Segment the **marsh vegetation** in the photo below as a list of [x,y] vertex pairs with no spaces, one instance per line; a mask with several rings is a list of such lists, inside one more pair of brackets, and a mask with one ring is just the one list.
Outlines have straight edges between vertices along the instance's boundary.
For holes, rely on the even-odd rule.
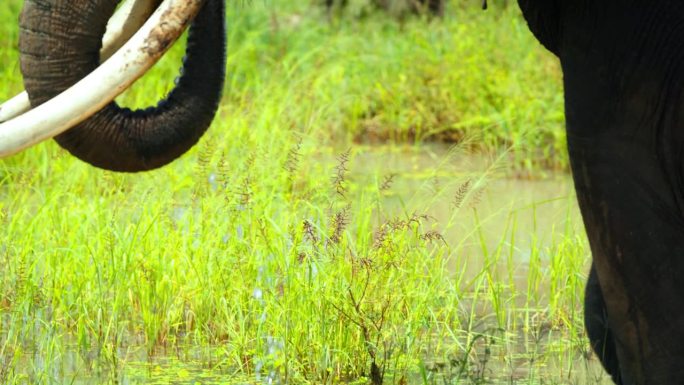
[[[581,310],[589,253],[567,171],[560,73],[556,62],[534,41],[515,7],[496,3],[484,14],[476,1],[450,4],[443,19],[416,17],[398,19],[374,12],[327,17],[325,10],[306,1],[233,2],[228,9],[229,51],[225,97],[211,130],[189,154],[161,170],[140,174],[119,174],[93,169],[49,141],[0,163],[0,382],[4,384],[545,384],[608,384],[584,337]],[[22,89],[18,67],[16,21],[21,1],[5,0],[0,7],[0,101]],[[179,46],[118,101],[128,107],[145,106],[172,87],[183,49]]]

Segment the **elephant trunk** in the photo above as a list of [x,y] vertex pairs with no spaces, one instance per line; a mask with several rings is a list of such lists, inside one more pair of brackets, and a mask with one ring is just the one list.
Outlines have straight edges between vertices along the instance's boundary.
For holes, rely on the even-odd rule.
[[[58,143],[78,158],[98,167],[115,171],[136,172],[160,167],[179,157],[196,143],[212,121],[220,101],[224,78],[226,49],[225,45],[224,0],[207,0],[190,29],[182,74],[173,90],[155,107],[134,111],[120,107],[113,102],[87,120],[56,137]],[[118,0],[85,1],[81,0],[26,0],[20,21],[21,27],[20,41],[21,65],[25,86],[33,106],[38,106],[74,84],[98,66],[101,42],[108,20],[115,10]]]

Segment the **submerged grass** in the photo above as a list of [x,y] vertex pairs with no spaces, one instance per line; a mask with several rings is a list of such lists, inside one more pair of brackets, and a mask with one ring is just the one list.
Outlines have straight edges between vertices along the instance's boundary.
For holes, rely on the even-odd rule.
[[[161,170],[137,175],[108,173],[82,164],[49,142],[0,162],[0,359],[1,384],[171,383],[178,384],[274,383],[311,384],[601,383],[602,379],[588,351],[579,315],[588,251],[583,234],[577,230],[572,197],[565,198],[567,209],[560,230],[530,229],[522,241],[518,227],[523,215],[537,220],[536,207],[482,215],[481,205],[508,198],[487,194],[486,181],[502,175],[500,165],[512,161],[513,168],[565,167],[559,73],[555,63],[539,49],[512,8],[483,14],[467,8],[453,9],[442,22],[410,19],[400,23],[380,15],[342,18],[331,23],[307,2],[274,2],[232,6],[229,10],[229,55],[226,94],[210,133],[188,155]],[[401,157],[430,148],[406,149],[399,142],[454,141],[460,144],[425,167],[397,170],[382,162],[374,168],[365,163],[366,143],[389,142]],[[1,101],[21,90],[16,51],[18,0],[8,0],[0,10]],[[168,90],[183,52],[179,47],[119,101],[127,106],[145,106]],[[448,167],[474,149],[502,155],[492,165],[474,173]],[[503,222],[495,241],[486,229],[493,220]]]

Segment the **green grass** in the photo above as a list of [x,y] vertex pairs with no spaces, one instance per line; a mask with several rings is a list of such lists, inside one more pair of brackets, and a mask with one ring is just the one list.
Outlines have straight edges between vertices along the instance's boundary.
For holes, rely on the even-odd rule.
[[[539,201],[531,207],[506,207],[511,197],[488,194],[487,183],[510,173],[566,169],[559,70],[554,60],[537,46],[514,8],[479,12],[475,7],[452,9],[445,20],[428,23],[418,18],[398,22],[384,15],[344,16],[331,22],[307,2],[276,1],[232,6],[228,9],[230,53],[225,97],[211,131],[188,155],[161,170],[133,175],[106,172],[89,167],[48,142],[0,162],[0,368],[2,384],[168,383],[181,384],[269,383],[312,384],[366,383],[381,373],[386,384],[527,383],[600,383],[605,380],[590,355],[581,322],[581,298],[589,251],[570,195],[561,199],[563,209],[557,229],[537,228]],[[21,90],[16,47],[19,0],[9,0],[0,10],[0,101]],[[145,106],[168,90],[176,73],[183,47],[178,47],[119,101],[130,106]],[[375,146],[404,159],[420,153],[432,161],[396,167],[382,159],[371,166]],[[457,166],[472,153],[497,158],[474,171]],[[447,153],[436,151],[431,141],[459,143]],[[484,206],[500,207],[487,214]]]

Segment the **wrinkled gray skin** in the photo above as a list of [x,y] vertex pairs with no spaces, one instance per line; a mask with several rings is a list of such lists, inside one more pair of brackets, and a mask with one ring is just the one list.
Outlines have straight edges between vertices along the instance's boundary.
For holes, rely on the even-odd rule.
[[[135,111],[119,107],[113,102],[89,119],[55,138],[57,142],[75,156],[95,166],[110,170],[132,172],[148,170],[163,166],[180,156],[195,144],[211,123],[219,103],[224,82],[226,47],[225,42],[224,0],[207,0],[191,26],[182,74],[173,90],[156,107]],[[25,0],[20,20],[20,60],[25,86],[34,107],[52,98],[88,74],[99,65],[99,53],[107,22],[120,0]]]
[[518,0],[519,4],[532,32],[542,44],[559,58],[563,71],[568,145],[576,192],[593,255],[593,265],[586,291],[585,318],[588,335],[594,349],[615,382],[621,384],[684,384],[684,39],[684,3],[680,0]]

